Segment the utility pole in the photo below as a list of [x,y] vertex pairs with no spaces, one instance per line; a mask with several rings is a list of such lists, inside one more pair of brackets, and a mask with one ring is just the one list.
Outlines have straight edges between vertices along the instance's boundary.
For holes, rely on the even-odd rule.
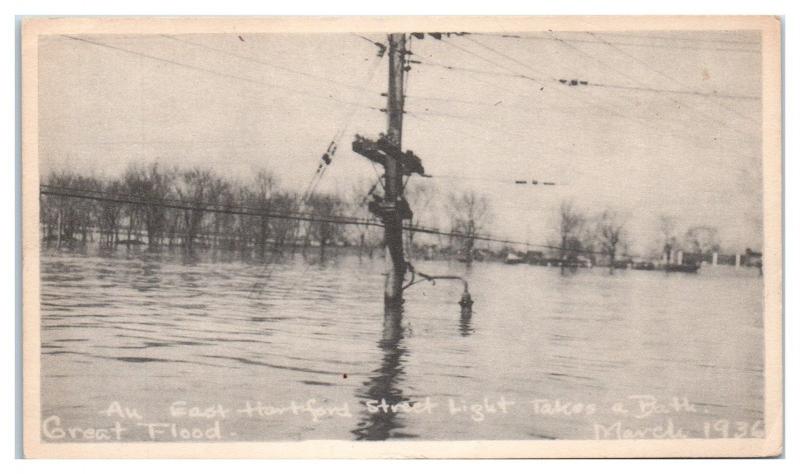
[[415,174],[425,176],[425,172],[421,159],[410,150],[402,151],[402,131],[404,108],[404,92],[403,87],[407,64],[406,37],[405,33],[393,33],[388,36],[389,68],[387,99],[387,131],[376,140],[356,135],[352,145],[352,150],[384,168],[384,197],[372,195],[372,200],[369,204],[369,210],[383,222],[385,254],[387,265],[384,298],[387,306],[397,306],[403,302],[403,284],[407,266],[403,250],[403,219],[412,219],[413,213],[403,195],[403,177]]
[[[403,283],[406,267],[403,250],[402,233],[402,218],[399,206],[403,194],[402,183],[402,172],[397,156],[388,153],[385,162],[385,179],[384,240],[387,263],[387,271],[385,285],[385,303],[392,306],[403,302]],[[403,88],[405,69],[405,33],[393,33],[388,36],[389,48],[389,72],[387,102],[388,127],[386,137],[389,144],[398,150],[402,150],[402,132],[404,100]]]

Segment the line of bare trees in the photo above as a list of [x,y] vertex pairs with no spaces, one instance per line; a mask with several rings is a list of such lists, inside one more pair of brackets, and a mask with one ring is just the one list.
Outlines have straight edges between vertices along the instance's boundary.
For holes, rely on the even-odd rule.
[[[244,208],[258,209],[271,214],[293,214],[301,211],[320,216],[346,215],[366,219],[373,218],[366,205],[371,193],[380,193],[380,183],[357,181],[345,194],[313,193],[305,202],[298,193],[284,189],[272,173],[263,169],[245,181],[231,180],[205,168],[167,168],[152,163],[131,165],[119,177],[102,179],[69,171],[53,172],[42,181],[46,185],[130,198],[126,200],[93,200],[49,194],[41,196],[41,223],[44,241],[57,246],[83,244],[97,239],[100,245],[107,247],[145,245],[152,249],[178,246],[190,251],[200,248],[235,250],[262,257],[268,253],[290,249],[318,247],[322,255],[331,246],[350,246],[370,255],[382,245],[383,229],[366,225],[345,225],[324,221],[301,221],[264,215],[244,215],[231,212],[209,212],[209,206],[223,211]],[[438,255],[456,257],[468,263],[481,254],[476,248],[476,236],[488,232],[493,219],[492,205],[486,196],[472,191],[453,192],[444,196],[430,182],[416,181],[406,187],[405,194],[413,211],[410,226],[431,226],[450,231],[458,236],[426,237],[427,244],[418,243],[416,232],[409,230],[406,235],[407,251],[412,258],[424,247],[436,247]],[[563,266],[578,263],[582,259],[604,259],[611,271],[620,260],[627,260],[631,242],[627,214],[610,208],[592,215],[581,210],[570,200],[560,205],[556,231],[559,240],[551,242]],[[702,256],[720,250],[719,236],[715,228],[703,226],[687,228],[681,236],[674,218],[662,217],[659,222],[663,242],[651,253],[655,255],[670,254],[674,249]],[[184,207],[174,208],[158,204],[167,201],[179,201]],[[444,225],[440,222],[443,217],[449,219]]]
[[[611,273],[617,264],[631,259],[628,253],[632,243],[629,228],[629,216],[617,210],[610,208],[592,216],[581,210],[571,201],[563,201],[560,207],[557,226],[559,257],[564,262],[574,261],[579,258],[592,258],[603,257]],[[713,253],[720,251],[721,246],[718,230],[712,226],[692,226],[680,231],[676,217],[663,215],[658,218],[658,223],[661,240],[654,243],[648,254],[652,257],[660,258],[664,255],[668,256],[679,250],[697,260],[708,260]]]
[[[96,200],[49,194],[41,195],[41,223],[44,242],[53,245],[83,245],[96,239],[102,247],[120,246],[181,247],[189,251],[201,248],[236,250],[261,256],[273,251],[318,246],[322,254],[332,245],[352,246],[371,256],[382,244],[382,229],[366,225],[343,225],[322,221],[311,222],[257,215],[244,215],[228,212],[209,212],[209,207],[226,211],[242,208],[258,209],[271,214],[293,214],[301,211],[320,216],[346,215],[365,219],[374,218],[368,210],[367,202],[371,194],[381,192],[381,185],[367,180],[356,181],[346,194],[314,193],[304,202],[299,194],[282,188],[274,175],[266,170],[259,171],[245,182],[228,179],[206,168],[166,168],[155,163],[130,165],[119,177],[103,179],[66,170],[52,173],[44,178],[42,184],[110,196],[121,196],[129,200]],[[406,186],[405,196],[414,212],[409,224],[413,226],[440,226],[461,236],[457,237],[426,237],[425,242],[418,242],[416,232],[409,230],[405,236],[409,255],[414,256],[424,247],[436,246],[440,254],[460,257],[469,262],[475,253],[475,236],[487,230],[492,218],[489,198],[474,192],[461,192],[440,196],[440,191],[428,181],[416,181]],[[159,203],[178,201],[182,208],[172,208]],[[439,221],[444,214],[450,219],[443,227]]]
[[580,259],[588,259],[594,256],[601,255],[606,257],[609,269],[612,273],[619,256],[627,251],[629,240],[627,229],[627,218],[621,213],[613,209],[607,209],[596,215],[588,215],[579,209],[573,201],[563,201],[560,206],[557,226],[559,257],[562,263],[562,268],[567,265],[576,263]]
[[[164,246],[180,246],[190,251],[200,248],[221,248],[255,253],[263,257],[268,251],[317,245],[322,253],[331,245],[351,240],[353,231],[341,225],[328,222],[303,222],[291,219],[208,211],[209,205],[224,211],[242,207],[262,210],[268,213],[290,214],[300,211],[301,197],[296,193],[282,189],[274,175],[267,171],[261,171],[245,182],[230,180],[204,168],[179,169],[162,167],[154,163],[145,165],[130,165],[119,178],[103,179],[88,177],[69,171],[53,172],[42,181],[45,185],[125,197],[131,202],[84,199],[51,194],[41,196],[40,218],[45,242],[57,245],[84,244],[97,238],[100,245],[111,247],[122,245],[146,245],[152,249]],[[317,192],[303,202],[305,212],[322,216],[334,216],[348,209],[348,204],[342,196]],[[370,250],[380,244],[379,229],[361,228],[356,230],[360,250]],[[158,204],[178,200],[185,208],[171,208]]]

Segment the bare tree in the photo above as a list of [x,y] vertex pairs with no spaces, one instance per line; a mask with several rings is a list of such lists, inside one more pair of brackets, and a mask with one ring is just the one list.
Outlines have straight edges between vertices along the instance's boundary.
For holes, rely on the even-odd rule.
[[418,227],[429,220],[431,216],[435,215],[436,210],[434,204],[437,195],[437,191],[429,182],[423,181],[415,181],[405,188],[405,196],[413,213],[410,223],[412,228],[407,231],[408,239],[407,238],[409,256],[413,258],[415,249],[414,244],[414,238],[416,233],[412,227]]
[[[134,198],[143,197],[140,169],[132,165],[125,170],[122,180],[122,188],[124,193]],[[144,213],[144,206],[137,203],[130,203],[125,205],[125,212],[127,219],[127,238],[124,240],[127,246],[131,245],[138,224],[141,217]]]
[[610,209],[605,211],[598,217],[596,227],[596,234],[601,250],[609,258],[609,272],[613,273],[617,254],[620,247],[624,245],[625,233],[625,220],[615,211]]
[[720,251],[720,241],[718,231],[716,227],[706,226],[696,226],[688,229],[684,237],[684,245],[688,251],[705,256]]
[[[345,198],[344,204],[347,214],[359,218],[366,220],[374,219],[375,217],[369,210],[368,202],[380,185],[379,182],[374,182],[367,179],[361,179],[354,182],[351,187],[349,192]],[[366,250],[370,258],[373,256],[373,252],[375,248],[379,247],[383,236],[379,234],[376,227],[364,224],[357,224],[349,227],[348,232],[350,232],[358,247],[358,254],[360,258]]]
[[[323,220],[319,220],[310,223],[308,227],[309,237],[317,240],[320,248],[320,257],[324,259],[326,247],[335,242],[342,234],[340,225]],[[337,196],[330,194],[316,194],[309,199],[309,206],[312,210],[312,214],[317,217],[328,218],[336,216],[343,207],[343,201]]]
[[[267,214],[271,210],[273,201],[273,195],[277,186],[277,180],[273,174],[265,170],[261,170],[256,175],[252,184],[249,202],[251,206]],[[262,257],[266,254],[267,242],[270,235],[270,218],[266,215],[262,215],[255,218],[254,235],[258,255]]]
[[[50,239],[55,239],[58,247],[67,242],[72,242],[75,234],[79,228],[77,209],[73,206],[72,199],[57,195],[49,195],[42,198],[42,210],[41,217],[44,221]],[[65,188],[71,188],[76,186],[77,176],[68,171],[51,172],[44,182],[50,186]]]
[[213,246],[217,249],[221,247],[229,247],[230,237],[233,232],[235,224],[235,215],[231,212],[236,205],[234,188],[238,185],[219,176],[212,181],[210,191],[210,202],[222,211],[212,215],[212,220]]
[[171,247],[176,244],[177,240],[182,237],[184,233],[183,216],[183,211],[179,209],[165,209],[165,236],[167,239],[167,245]]
[[[234,239],[237,243],[242,256],[247,255],[249,251],[250,239],[251,236],[250,227],[251,216],[237,215],[233,231]],[[233,193],[237,205],[248,202],[251,197],[251,190],[244,186],[238,186]]]
[[[84,245],[93,238],[90,232],[97,222],[97,217],[99,213],[99,207],[97,201],[88,199],[73,199],[71,205],[75,214],[75,226],[81,236],[81,244]],[[103,187],[102,182],[98,179],[92,176],[78,176],[75,177],[73,186],[78,189],[90,191],[102,191]]]
[[465,260],[469,265],[472,261],[474,256],[474,245],[475,237],[491,223],[492,219],[490,202],[486,196],[472,191],[466,191],[459,193],[454,193],[449,196],[447,207],[448,212],[451,218],[451,228],[453,232],[461,235],[462,247]]
[[[298,221],[292,219],[280,218],[270,220],[271,232],[273,236],[273,245],[275,249],[284,248],[288,243],[294,252],[296,240],[296,234],[299,228]],[[296,193],[282,192],[277,192],[272,199],[272,209],[281,214],[292,214],[299,212],[300,198]]]
[[182,173],[177,188],[177,193],[180,200],[187,204],[191,205],[191,209],[187,209],[183,211],[184,228],[184,236],[183,243],[185,248],[190,251],[194,249],[195,240],[202,230],[203,220],[205,213],[203,206],[207,204],[210,199],[210,194],[214,176],[210,170],[198,168],[194,168],[190,170]]
[[560,258],[563,264],[569,257],[582,250],[581,240],[581,236],[584,226],[586,220],[582,212],[578,210],[572,201],[563,201],[560,206],[559,211],[558,232],[560,239]]
[[146,166],[132,165],[126,171],[123,179],[126,192],[137,201],[143,201],[130,204],[128,210],[129,218],[128,239],[129,243],[139,219],[143,220],[148,239],[148,246],[152,249],[159,245],[167,227],[167,217],[166,208],[160,203],[173,196],[173,187],[175,179],[175,172],[171,170],[162,170],[156,162]]
[[[119,229],[121,222],[123,210],[119,203],[111,201],[101,201],[99,204],[99,226],[101,235],[101,239],[104,239],[104,244],[108,246],[116,246],[119,239]],[[110,194],[115,195],[120,195],[123,191],[123,184],[118,180],[113,180],[104,186],[104,190]]]

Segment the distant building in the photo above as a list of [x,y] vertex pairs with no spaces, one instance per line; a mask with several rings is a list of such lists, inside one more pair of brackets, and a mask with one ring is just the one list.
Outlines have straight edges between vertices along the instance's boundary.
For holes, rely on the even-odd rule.
[[763,256],[761,252],[756,252],[747,247],[742,264],[746,266],[755,267],[761,268],[763,264]]

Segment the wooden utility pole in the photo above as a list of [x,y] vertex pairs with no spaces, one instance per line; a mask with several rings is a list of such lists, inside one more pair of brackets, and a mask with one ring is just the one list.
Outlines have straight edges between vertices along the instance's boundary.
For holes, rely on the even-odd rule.
[[[425,172],[421,159],[410,150],[402,151],[402,131],[404,108],[404,78],[406,71],[406,35],[401,32],[388,35],[389,71],[386,112],[388,120],[387,132],[376,140],[356,135],[352,144],[352,150],[384,168],[384,197],[373,195],[368,207],[371,212],[382,220],[384,228],[384,241],[387,266],[384,296],[386,305],[395,306],[403,302],[403,284],[407,266],[403,250],[403,219],[412,219],[413,213],[403,195],[403,177],[415,174],[425,176]],[[382,47],[379,55],[383,55],[384,45],[378,45]]]
[[[402,231],[402,218],[399,206],[403,194],[402,183],[402,174],[398,157],[388,154],[385,163],[385,190],[384,239],[387,263],[387,271],[385,285],[385,303],[395,305],[403,302],[403,283],[406,266],[403,252]],[[405,70],[405,33],[394,33],[389,35],[389,72],[387,102],[388,128],[386,138],[390,145],[402,151],[402,132],[404,100],[403,86]]]

